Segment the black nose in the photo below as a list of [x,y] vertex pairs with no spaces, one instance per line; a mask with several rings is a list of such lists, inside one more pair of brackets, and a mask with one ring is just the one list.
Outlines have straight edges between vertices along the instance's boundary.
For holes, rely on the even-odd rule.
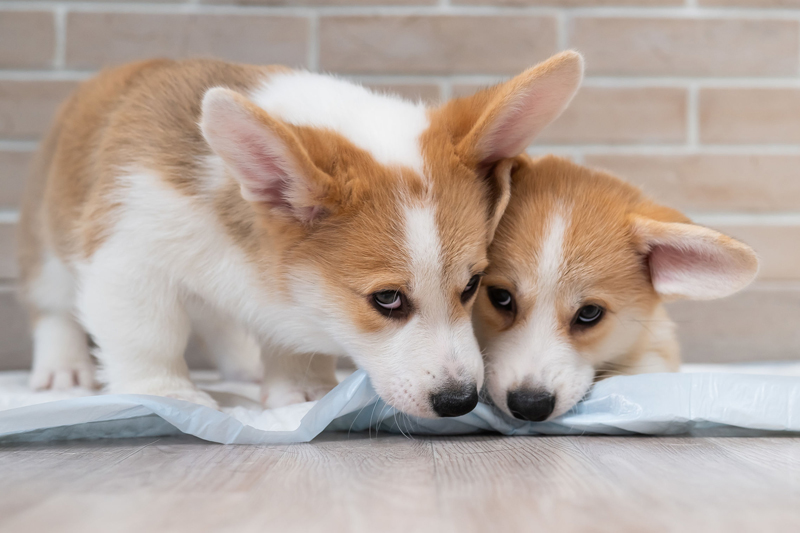
[[509,391],[507,395],[507,404],[514,417],[525,420],[537,422],[546,420],[552,413],[555,407],[556,399],[554,395],[548,392],[528,389],[522,389]]
[[431,401],[433,409],[438,416],[445,417],[454,417],[463,415],[472,411],[476,406],[478,402],[478,392],[476,384],[472,383],[466,384],[451,383],[446,385],[443,389],[431,395]]

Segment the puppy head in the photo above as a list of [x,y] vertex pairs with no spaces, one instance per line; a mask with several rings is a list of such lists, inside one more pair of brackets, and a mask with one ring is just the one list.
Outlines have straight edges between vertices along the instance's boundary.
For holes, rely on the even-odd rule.
[[[746,286],[754,277],[758,267],[755,253],[747,246],[710,229],[695,225],[677,211],[652,203],[634,187],[614,177],[551,156],[535,161],[521,157],[512,178],[512,198],[489,251],[490,266],[476,304],[476,331],[487,356],[487,390],[498,407],[517,417],[534,421],[555,417],[567,411],[587,393],[597,371],[631,360],[631,356],[658,358],[659,351],[670,352],[671,326],[660,302],[674,298],[711,299],[727,296]],[[667,370],[669,365],[656,363],[658,369]]]
[[[533,137],[562,111],[579,85],[583,63],[576,53],[566,53],[484,93],[424,111],[423,124],[413,139],[397,139],[398,144],[416,146],[419,152],[406,162],[387,162],[385,154],[364,148],[377,145],[375,138],[358,145],[359,136],[277,120],[243,96],[225,89],[211,89],[204,98],[201,128],[211,148],[223,159],[245,198],[259,213],[258,223],[269,235],[271,249],[262,254],[265,265],[277,253],[282,270],[280,285],[287,302],[305,321],[303,331],[285,331],[285,343],[303,351],[324,351],[329,338],[369,373],[376,390],[387,403],[410,414],[427,417],[463,415],[474,408],[483,379],[483,361],[471,327],[471,308],[487,263],[486,250],[510,196],[510,164],[499,161],[523,151]],[[323,345],[313,345],[314,331],[325,332]]]

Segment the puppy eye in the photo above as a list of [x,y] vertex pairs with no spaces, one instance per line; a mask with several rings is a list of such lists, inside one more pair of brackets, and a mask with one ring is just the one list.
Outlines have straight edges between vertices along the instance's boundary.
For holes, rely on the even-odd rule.
[[504,289],[495,287],[488,287],[488,296],[493,306],[499,310],[507,312],[514,312],[515,308],[514,304],[514,300],[510,292]]
[[409,307],[406,299],[401,291],[387,290],[375,292],[371,296],[371,300],[375,308],[383,315],[390,318],[404,318],[408,316],[409,312]]
[[465,304],[470,300],[475,293],[479,284],[480,280],[480,275],[474,275],[469,281],[467,285],[461,295],[461,302]]
[[604,314],[604,309],[598,305],[591,304],[583,307],[576,313],[574,321],[575,325],[586,327],[591,327],[597,324],[602,318]]

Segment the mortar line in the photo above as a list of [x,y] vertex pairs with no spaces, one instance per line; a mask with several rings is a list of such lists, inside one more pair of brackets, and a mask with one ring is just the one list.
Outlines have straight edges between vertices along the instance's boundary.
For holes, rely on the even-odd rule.
[[55,7],[53,14],[54,18],[55,44],[53,67],[61,71],[65,67],[66,44],[66,26],[67,8],[64,4]]
[[19,221],[19,210],[15,208],[0,208],[0,224],[17,224]]
[[690,84],[687,91],[687,104],[686,125],[687,145],[692,148],[696,149],[699,145],[699,107],[698,103],[699,95],[699,90],[696,84]]
[[308,16],[309,32],[307,57],[308,69],[313,72],[317,72],[319,68],[319,15],[315,13]]

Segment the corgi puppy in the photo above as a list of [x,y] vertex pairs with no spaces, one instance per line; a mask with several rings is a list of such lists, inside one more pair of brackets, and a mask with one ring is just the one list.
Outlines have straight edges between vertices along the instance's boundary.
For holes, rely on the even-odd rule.
[[586,394],[595,379],[621,374],[677,371],[680,363],[675,328],[663,306],[665,301],[681,298],[704,300],[725,297],[745,287],[755,277],[759,263],[752,248],[708,228],[696,225],[678,211],[654,203],[635,187],[610,175],[550,155],[534,161],[523,155],[508,164],[513,166],[511,199],[489,251],[490,264],[475,309],[475,330],[486,357],[486,389],[493,403],[508,414],[528,421],[543,421],[568,411]]
[[335,385],[333,356],[348,356],[369,373],[377,393],[393,407],[420,417],[457,416],[472,410],[483,382],[483,360],[472,330],[471,307],[487,262],[486,250],[509,198],[508,167],[497,162],[517,155],[568,105],[582,78],[582,57],[567,51],[489,90],[433,108],[374,92],[334,77],[279,67],[250,66],[205,60],[139,62],[110,70],[83,84],[62,108],[38,158],[22,212],[20,252],[24,299],[29,306],[34,340],[33,387],[44,388],[91,384],[93,375],[86,333],[96,345],[102,380],[110,392],[161,395],[216,407],[215,401],[191,382],[183,354],[192,328],[225,360],[236,359],[256,345],[247,338],[257,338],[264,358],[264,398],[268,407],[318,398]]

